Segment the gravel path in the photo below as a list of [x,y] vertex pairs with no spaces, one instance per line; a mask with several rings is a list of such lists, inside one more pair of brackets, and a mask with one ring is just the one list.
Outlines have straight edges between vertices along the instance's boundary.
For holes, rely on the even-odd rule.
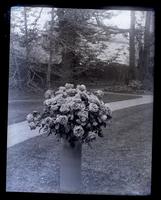
[[[28,113],[33,111],[34,110],[40,111],[41,112],[43,108],[43,103],[44,99],[42,97],[38,98],[32,96],[28,99],[18,99],[14,100],[9,99],[8,110],[8,123],[9,125],[24,121]],[[127,100],[132,99],[139,98],[142,96],[127,94],[123,94],[109,93],[105,93],[103,100],[107,103],[117,101]]]
[[151,95],[142,95],[142,97],[140,98],[133,99],[120,101],[114,102],[109,103],[109,107],[110,107],[112,111],[118,110],[126,108],[135,106],[140,105],[151,103],[153,102],[153,96]]
[[[31,138],[39,135],[38,129],[31,132],[26,121],[22,121],[24,122],[21,122],[9,125],[8,128],[7,143],[7,147],[10,147],[18,143],[22,142]],[[149,95],[143,95],[142,98],[138,98],[134,99],[120,101],[114,102],[109,103],[109,106],[112,111],[114,111],[126,108],[135,106],[137,105],[148,104],[152,102],[153,102],[153,96]],[[30,130],[30,134],[29,132]]]
[[[113,122],[111,127],[104,130],[105,135],[104,139],[100,138],[95,142],[93,144],[94,148],[92,149],[85,145],[82,151],[82,193],[113,194],[145,195],[150,194],[151,178],[151,162],[152,128],[152,104],[145,105],[142,105],[114,112],[113,115]],[[48,137],[40,136],[32,138],[8,148],[7,155],[7,191],[32,192],[59,192],[59,150],[60,146],[53,136]]]

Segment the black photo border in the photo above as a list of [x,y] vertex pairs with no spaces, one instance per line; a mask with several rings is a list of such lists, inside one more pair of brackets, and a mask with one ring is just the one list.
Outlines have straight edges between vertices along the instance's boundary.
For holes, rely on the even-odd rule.
[[[161,178],[160,173],[161,169],[160,164],[160,150],[161,142],[160,138],[161,130],[159,122],[161,118],[160,111],[160,95],[161,91],[160,86],[159,68],[161,68],[160,57],[161,45],[161,32],[159,28],[161,21],[161,8],[159,5],[159,1],[151,0],[136,0],[132,1],[118,0],[100,0],[86,1],[54,0],[38,0],[40,1],[32,0],[0,0],[0,23],[0,37],[1,41],[0,54],[1,61],[0,92],[0,161],[0,194],[6,198],[21,199],[57,199],[62,198],[66,199],[71,198],[75,199],[79,198],[81,199],[86,198],[97,199],[107,199],[111,200],[116,199],[124,199],[128,200],[133,199],[161,199]],[[106,9],[117,8],[141,10],[149,10],[153,9],[155,13],[155,56],[154,79],[154,92],[153,115],[153,120],[152,161],[152,178],[151,195],[146,196],[142,196],[110,195],[87,195],[81,194],[79,195],[75,194],[35,193],[8,192],[6,192],[6,169],[7,147],[7,125],[8,103],[8,90],[9,58],[9,51],[10,29],[10,8],[13,6],[38,6],[70,8],[81,8]]]

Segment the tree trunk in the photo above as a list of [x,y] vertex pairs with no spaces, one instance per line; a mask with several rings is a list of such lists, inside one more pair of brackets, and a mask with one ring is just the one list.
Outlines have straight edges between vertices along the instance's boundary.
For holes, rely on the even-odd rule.
[[143,75],[144,71],[143,73],[144,58],[144,50],[143,45],[141,42],[139,45],[139,50],[138,48],[139,52],[139,57],[138,61],[139,75],[138,76],[140,81],[144,80],[143,79]]
[[52,48],[50,48],[49,57],[48,65],[47,70],[47,89],[51,89],[51,72],[52,58]]
[[52,8],[51,13],[51,22],[49,36],[49,57],[47,71],[47,89],[51,89],[51,68],[52,64],[53,50],[54,49],[53,44],[53,40],[52,35],[53,31],[54,15],[54,8]]
[[128,79],[130,80],[135,79],[135,11],[131,11],[131,22],[129,36],[129,75]]
[[24,22],[25,36],[25,41],[26,55],[25,60],[27,71],[27,86],[30,84],[31,74],[29,63],[29,54],[30,50],[28,40],[28,31],[27,16],[27,9],[28,8],[24,7]]
[[69,52],[63,52],[62,55],[62,64],[61,62],[62,66],[63,76],[63,80],[62,80],[64,84],[68,82],[74,83],[73,82],[73,70],[74,66],[73,65],[73,61],[74,57],[73,52],[67,51]]
[[28,30],[27,17],[27,9],[28,8],[24,7],[24,21],[25,35],[25,39],[26,53],[26,60],[28,60],[29,55],[29,51],[28,38]]
[[146,79],[148,76],[148,70],[150,62],[150,53],[151,45],[150,36],[151,20],[152,13],[149,11],[147,11],[146,16],[145,26],[144,39],[144,55],[143,70],[143,79]]
[[74,74],[73,72],[77,62],[76,52],[75,52],[78,47],[79,43],[79,37],[76,30],[79,28],[69,20],[71,19],[67,16],[70,16],[70,14],[77,17],[77,12],[75,11],[71,12],[70,10],[64,12],[64,9],[61,9],[61,8],[57,10],[57,14],[59,21],[59,35],[60,41],[64,41],[62,43],[62,60],[61,64],[63,73],[63,82],[72,82],[73,84],[74,79],[73,74]]

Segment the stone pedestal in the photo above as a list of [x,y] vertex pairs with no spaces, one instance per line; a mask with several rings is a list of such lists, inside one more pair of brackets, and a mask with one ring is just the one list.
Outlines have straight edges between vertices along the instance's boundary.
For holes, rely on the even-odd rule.
[[79,192],[81,189],[81,156],[82,146],[78,141],[73,149],[68,142],[66,140],[62,139],[61,157],[60,170],[60,190],[63,192]]

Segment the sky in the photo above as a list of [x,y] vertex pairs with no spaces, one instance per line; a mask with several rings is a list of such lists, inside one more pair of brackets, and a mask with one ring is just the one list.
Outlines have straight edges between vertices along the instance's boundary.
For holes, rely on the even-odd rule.
[[109,20],[106,20],[106,22],[110,25],[118,26],[119,28],[128,29],[130,26],[130,11],[124,11],[126,10],[122,11],[115,10],[113,11],[115,15],[116,13],[117,15],[113,17]]
[[[126,29],[130,28],[130,10],[112,10],[112,11],[114,15],[111,19],[105,19],[104,22],[107,25],[117,26],[117,27],[122,29]],[[124,49],[121,51],[126,52],[126,56],[122,54],[120,63],[121,62],[125,63],[129,62],[127,60],[128,49],[127,48],[128,44],[123,44],[123,47],[121,46],[122,44],[114,43],[113,45],[111,42],[110,47],[110,51],[104,53],[106,54],[100,56],[103,57],[101,58],[109,56],[112,54],[117,50],[114,50],[121,47]],[[46,22],[50,16],[49,13],[51,9],[51,8],[44,7],[42,13],[41,17],[39,20],[38,25],[39,23],[39,28],[42,30]],[[22,11],[24,7],[13,7],[11,11],[11,21],[16,17],[14,16],[20,17],[22,17],[21,16],[20,12]],[[33,23],[31,22],[35,19],[31,16],[29,16],[29,23]],[[140,17],[142,12],[138,11],[136,13],[137,17]],[[34,12],[34,9],[40,11],[41,9],[41,7],[34,7],[33,10]],[[119,38],[117,38],[121,41],[125,40],[125,38],[121,37],[121,39]],[[35,12],[35,14],[39,15],[39,12]],[[12,19],[12,13],[14,17]],[[144,22],[142,21],[142,23],[146,23]],[[17,32],[19,32],[18,29]]]
[[[122,10],[113,10],[113,13],[117,16],[115,16],[108,20],[108,19],[106,20],[105,18],[105,23],[107,23],[109,25],[118,26],[120,28],[129,28],[130,24],[130,11],[124,10],[120,11]],[[41,19],[38,21],[42,22],[40,23],[40,27],[43,27],[45,22],[46,22],[48,15],[49,10],[50,12],[50,8],[45,8],[44,6]],[[24,8],[22,7],[13,7],[11,11],[11,14],[14,13],[18,16],[19,15],[19,11]],[[40,10],[42,8],[38,7],[32,9],[36,9]]]

